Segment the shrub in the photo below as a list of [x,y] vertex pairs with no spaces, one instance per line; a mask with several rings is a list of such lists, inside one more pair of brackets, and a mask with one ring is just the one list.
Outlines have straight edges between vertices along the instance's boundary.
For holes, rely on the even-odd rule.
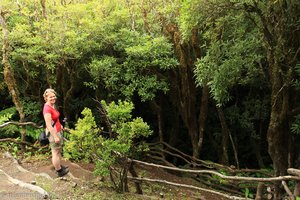
[[137,156],[142,152],[148,149],[146,145],[142,142],[144,138],[152,134],[152,132],[146,122],[144,122],[142,118],[138,117],[133,119],[131,113],[134,107],[132,102],[123,101],[113,102],[108,104],[103,100],[100,104],[101,115],[105,115],[107,129],[111,131],[109,136],[105,137],[105,132],[103,127],[99,128],[97,126],[91,110],[86,107],[82,112],[83,118],[78,120],[75,126],[75,130],[72,130],[69,139],[66,143],[65,148],[66,156],[73,159],[90,161],[94,161],[96,164],[95,174],[105,176],[109,175],[116,190],[122,192],[127,190],[127,172],[129,167],[127,158],[133,158]]

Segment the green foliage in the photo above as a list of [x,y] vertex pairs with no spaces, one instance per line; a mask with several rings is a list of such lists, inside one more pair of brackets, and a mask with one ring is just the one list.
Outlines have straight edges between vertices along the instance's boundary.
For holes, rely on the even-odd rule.
[[82,160],[91,161],[93,158],[94,152],[96,152],[96,148],[100,148],[102,137],[98,135],[99,131],[99,129],[96,124],[94,118],[90,109],[86,108],[82,111],[83,118],[78,120],[76,124],[75,130],[71,130],[71,132],[69,136],[69,140],[65,144],[65,153],[67,158],[71,158],[77,160]]
[[240,130],[244,130],[243,133],[238,133],[240,137],[241,138],[247,136],[245,137],[250,137],[257,140],[261,139],[259,134],[259,129],[257,126],[257,124],[267,120],[268,114],[268,103],[267,99],[261,99],[258,97],[255,99],[249,98],[248,100],[244,100],[242,104],[238,106],[236,105],[226,108],[226,115],[230,125],[232,133],[233,132]]
[[139,152],[148,149],[142,144],[136,141],[141,137],[148,137],[152,132],[147,124],[140,118],[132,119],[131,113],[133,108],[133,104],[131,102],[121,101],[117,103],[113,102],[108,105],[102,100],[103,107],[107,110],[108,116],[112,121],[112,126],[113,132],[117,133],[116,138],[110,138],[104,140],[102,148],[98,149],[97,153],[99,154],[102,159],[97,162],[97,166],[96,174],[106,175],[109,171],[109,167],[115,164],[118,156],[114,157],[111,156],[111,152],[114,151],[119,153],[123,156],[127,157],[131,157],[135,156]]
[[[299,79],[295,79],[293,82],[293,86],[294,86],[296,90],[300,90],[300,83]],[[300,64],[297,64],[295,68],[295,71],[299,78],[300,74]]]
[[5,109],[0,111],[0,124],[2,124],[6,122],[7,121],[12,118],[12,116],[16,114],[16,108],[14,107],[9,107],[11,108],[7,108]]
[[105,101],[101,101],[101,102],[106,110],[107,110],[108,116],[115,124],[121,124],[132,118],[132,117],[131,113],[134,107],[133,103],[132,102],[124,101],[119,100],[118,103],[112,102],[108,105],[107,104]]
[[[37,122],[39,123],[40,117],[39,115],[41,111],[40,109],[40,105],[39,104],[35,102],[31,102],[26,99],[27,100],[23,100],[24,110],[25,115],[31,119],[30,121]],[[0,124],[2,124],[8,121],[13,121],[14,117],[16,117],[17,113],[17,112],[15,107],[11,107],[0,111]],[[1,132],[0,137],[18,137],[20,134],[20,127],[13,125],[9,125],[2,128],[1,127]],[[26,135],[34,139],[38,139],[39,134],[41,130],[30,126],[26,126]]]
[[[261,37],[257,28],[253,23],[241,9],[234,9],[226,12],[221,8],[230,6],[227,1],[210,2],[198,0],[192,1],[185,1],[184,7],[182,8],[181,25],[185,37],[189,38],[190,32],[194,29],[200,29],[203,38],[202,47],[204,54],[197,62],[194,70],[196,81],[198,86],[209,85],[211,94],[216,101],[220,104],[228,102],[231,98],[231,90],[234,86],[251,84],[260,78],[261,72],[258,64],[263,56]],[[191,19],[190,22],[185,20]]]
[[[253,82],[259,75],[259,69],[256,65],[261,58],[259,51],[260,42],[255,34],[245,32],[246,38],[239,36],[244,33],[236,33],[236,36],[230,36],[231,38],[226,38],[225,34],[226,41],[214,41],[210,46],[206,55],[197,61],[195,72],[198,85],[208,84],[212,95],[218,103],[222,104],[230,100],[230,89],[237,84],[245,85]],[[223,26],[228,23],[232,23],[237,18],[232,18],[228,22],[221,20]],[[230,25],[226,26],[228,27],[235,28]],[[240,30],[240,32],[247,31],[245,30]]]
[[189,40],[189,38],[191,38],[192,31],[196,28],[196,29],[200,27],[206,26],[206,23],[210,23],[214,18],[215,13],[210,11],[212,10],[216,11],[216,9],[211,8],[207,2],[208,1],[202,0],[184,0],[183,2],[182,0],[182,5],[180,10],[179,25],[180,30],[182,34],[183,40]]
[[[17,113],[16,109],[15,107],[11,107],[0,111],[0,124],[2,124],[12,119]],[[7,137],[12,137],[17,133],[19,133],[19,127],[15,126],[6,126],[2,128],[1,127],[0,138]]]
[[[27,120],[41,123],[39,101],[43,88],[50,85],[58,89],[62,96],[59,103],[64,113],[76,121],[79,113],[93,95],[106,99],[129,99],[133,97],[136,102],[141,101],[156,100],[162,108],[162,116],[170,116],[174,113],[166,114],[170,109],[176,112],[183,110],[180,91],[172,91],[172,95],[167,93],[171,84],[177,87],[183,77],[182,71],[175,69],[178,65],[170,39],[177,39],[184,43],[182,53],[188,58],[189,66],[194,66],[195,80],[200,87],[208,84],[213,98],[220,104],[227,103],[233,96],[233,91],[244,96],[244,90],[252,90],[254,94],[265,88],[270,91],[269,85],[262,81],[269,81],[265,51],[262,51],[263,37],[261,22],[251,6],[255,3],[265,17],[269,31],[278,31],[277,35],[273,33],[274,45],[278,43],[278,48],[273,50],[278,63],[286,68],[291,64],[299,62],[296,52],[299,24],[298,0],[286,1],[286,9],[278,10],[283,1],[225,0],[177,0],[169,1],[153,0],[149,1],[131,0],[90,0],[70,1],[66,4],[59,0],[46,1],[46,17],[42,13],[41,1],[23,0],[18,1],[1,0],[2,9],[8,13],[4,16],[8,26],[11,50],[9,59],[14,71]],[[68,152],[69,158],[92,160],[99,157],[106,162],[100,163],[98,169],[109,168],[108,164],[116,162],[111,157],[111,149],[115,149],[128,156],[145,148],[136,144],[140,141],[139,137],[145,137],[149,127],[139,118],[132,119],[131,112],[133,105],[118,102],[107,106],[109,116],[112,121],[113,132],[117,134],[115,138],[104,138],[102,129],[95,125],[95,119],[85,111],[83,115],[86,122],[79,121],[71,137]],[[235,98],[235,107],[224,108],[231,132],[236,134],[235,142],[241,143],[241,137],[259,139],[257,121],[262,120],[262,126],[266,128],[269,102],[261,101],[250,95],[248,100]],[[194,38],[191,38],[193,30],[198,32],[201,51],[201,58],[194,64],[194,55],[190,45]],[[210,116],[215,114],[209,111],[207,128],[206,132],[218,133],[217,140],[221,138],[221,129]],[[1,102],[5,107],[7,102],[12,103],[8,92],[3,93],[5,86],[2,75],[0,79]],[[15,125],[1,129],[1,137],[16,134],[20,131]],[[297,73],[293,78],[295,88],[300,89],[299,79],[300,69],[299,63],[293,71]],[[295,117],[290,130],[296,134],[300,133],[299,117]],[[198,117],[201,92],[195,91],[195,106]],[[26,126],[27,135],[36,138],[38,132]],[[171,132],[169,121],[164,118],[164,133]],[[179,123],[180,135],[187,136],[186,127]],[[253,149],[252,144],[238,146],[239,153],[246,148]],[[0,123],[16,117],[0,115]],[[166,93],[165,100],[155,98],[157,93]],[[297,94],[291,104],[291,109],[297,106]],[[86,90],[82,82],[94,89],[95,93]],[[278,11],[278,16],[273,15],[266,9]],[[180,122],[184,115],[176,113],[173,117],[178,117]],[[204,147],[204,151],[212,139],[208,137]],[[157,128],[156,120],[145,111]],[[281,45],[288,40],[293,44]],[[1,75],[4,65],[0,64]],[[172,100],[178,97],[178,104]],[[279,26],[282,21],[285,26]],[[287,16],[282,15],[288,11]],[[268,91],[264,97],[268,97]],[[283,71],[284,76],[288,74]]]
[[[41,112],[42,104],[39,102],[37,102],[27,97],[24,97],[22,100],[23,110],[25,114],[25,119],[28,121],[34,122],[41,125],[45,123],[44,122],[43,118],[41,118]],[[28,136],[34,139],[35,140],[37,140],[41,131],[42,130],[31,126],[26,126],[26,136]]]
[[292,133],[299,135],[300,133],[300,115],[298,115],[293,118],[295,118],[293,122],[292,123],[291,128],[290,128]]
[[[291,132],[298,135],[299,133],[300,135],[300,115],[296,115],[293,120],[290,128]],[[297,92],[298,91],[300,90],[300,84],[299,79],[295,79],[293,82],[293,85]],[[300,64],[297,64],[295,68],[295,71],[299,78],[300,74]]]
[[24,97],[22,100],[22,104],[24,108],[24,112],[26,117],[30,118],[30,122],[31,121],[39,123],[43,123],[44,122],[42,118],[41,120],[41,112],[42,104],[39,102],[34,101],[31,99],[27,97]]
[[[75,130],[72,130],[68,140],[65,145],[65,152],[67,157],[78,160],[95,161],[96,165],[95,174],[107,175],[110,173],[111,167],[120,162],[120,158],[134,157],[139,152],[148,149],[137,140],[141,137],[148,137],[152,132],[147,124],[140,118],[132,119],[131,113],[134,105],[130,102],[120,101],[117,103],[113,102],[108,105],[105,101],[101,101],[107,113],[107,115],[112,122],[112,126],[113,132],[117,135],[113,138],[106,138],[101,134],[99,129],[96,124],[94,118],[90,109],[86,108],[82,111],[83,118],[78,120]],[[121,163],[121,168],[127,168],[127,162]],[[122,182],[121,177],[120,178],[120,182]]]
[[244,190],[245,197],[248,198],[253,198],[254,196],[253,192],[250,191],[249,188],[242,189]]
[[137,32],[124,28],[115,33],[116,37],[111,45],[119,52],[119,56],[106,55],[101,57],[95,57],[87,68],[90,74],[93,78],[92,86],[96,86],[103,81],[106,88],[109,88],[114,93],[123,95],[124,97],[131,98],[136,91],[143,101],[154,99],[157,91],[161,91],[165,92],[169,89],[166,81],[160,73],[164,72],[160,70],[167,70],[176,67],[177,63],[176,59],[172,56],[172,47],[165,37],[153,37],[146,35],[142,35]]

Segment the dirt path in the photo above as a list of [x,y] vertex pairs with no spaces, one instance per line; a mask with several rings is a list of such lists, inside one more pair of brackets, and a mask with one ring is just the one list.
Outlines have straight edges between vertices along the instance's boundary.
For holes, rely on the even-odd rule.
[[51,162],[46,160],[42,161],[34,162],[23,162],[20,165],[10,154],[6,153],[1,155],[0,160],[0,200],[17,200],[22,199],[26,200],[28,199],[32,200],[39,199],[67,199],[72,196],[72,188],[79,187],[83,186],[87,180],[91,181],[95,178],[91,172],[82,168],[78,165],[68,162],[64,161],[63,165],[64,164],[69,166],[71,172],[63,178],[58,178],[55,171],[52,167]]
[[12,183],[4,173],[3,171],[0,171],[0,199],[3,200],[12,200],[10,199],[19,200],[24,200],[43,199],[41,194],[37,193],[25,188],[20,187]]
[[22,170],[18,165],[16,161],[12,159],[6,157],[6,155],[2,155],[0,159],[0,200],[23,199],[43,199],[49,195],[47,192],[35,184],[36,180],[35,174],[27,172],[26,170]]
[[[91,200],[95,199],[116,200],[125,200],[129,199],[134,200],[147,199],[151,200],[155,199],[182,200],[227,200],[233,198],[227,198],[208,192],[194,190],[156,184],[143,183],[143,191],[147,191],[142,195],[138,195],[134,193],[135,189],[132,182],[130,193],[120,194],[116,193],[108,186],[108,182],[104,181],[99,177],[95,177],[92,172],[93,170],[93,165],[83,164],[78,165],[69,161],[63,161],[63,165],[69,166],[70,173],[63,178],[58,178],[52,165],[50,157],[41,159],[32,157],[29,159],[25,159],[19,162],[9,154],[0,152],[0,200],[39,200],[43,199],[68,200]],[[191,185],[195,184],[192,179],[184,178],[169,173],[161,169],[149,169],[146,167],[139,167],[138,174],[155,179],[162,179],[168,181]]]

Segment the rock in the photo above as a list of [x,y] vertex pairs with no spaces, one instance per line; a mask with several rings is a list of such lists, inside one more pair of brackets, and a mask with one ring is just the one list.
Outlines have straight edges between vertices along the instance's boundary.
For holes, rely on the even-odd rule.
[[66,177],[59,177],[59,180],[68,181]]
[[164,193],[160,192],[159,196],[160,194],[160,198],[164,198]]

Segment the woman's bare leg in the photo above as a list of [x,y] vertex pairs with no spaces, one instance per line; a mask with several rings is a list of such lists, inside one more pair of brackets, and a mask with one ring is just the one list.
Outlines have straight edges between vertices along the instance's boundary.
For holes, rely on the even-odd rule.
[[61,169],[61,151],[60,153],[61,149],[59,148],[55,149],[52,149],[52,163],[56,171]]

